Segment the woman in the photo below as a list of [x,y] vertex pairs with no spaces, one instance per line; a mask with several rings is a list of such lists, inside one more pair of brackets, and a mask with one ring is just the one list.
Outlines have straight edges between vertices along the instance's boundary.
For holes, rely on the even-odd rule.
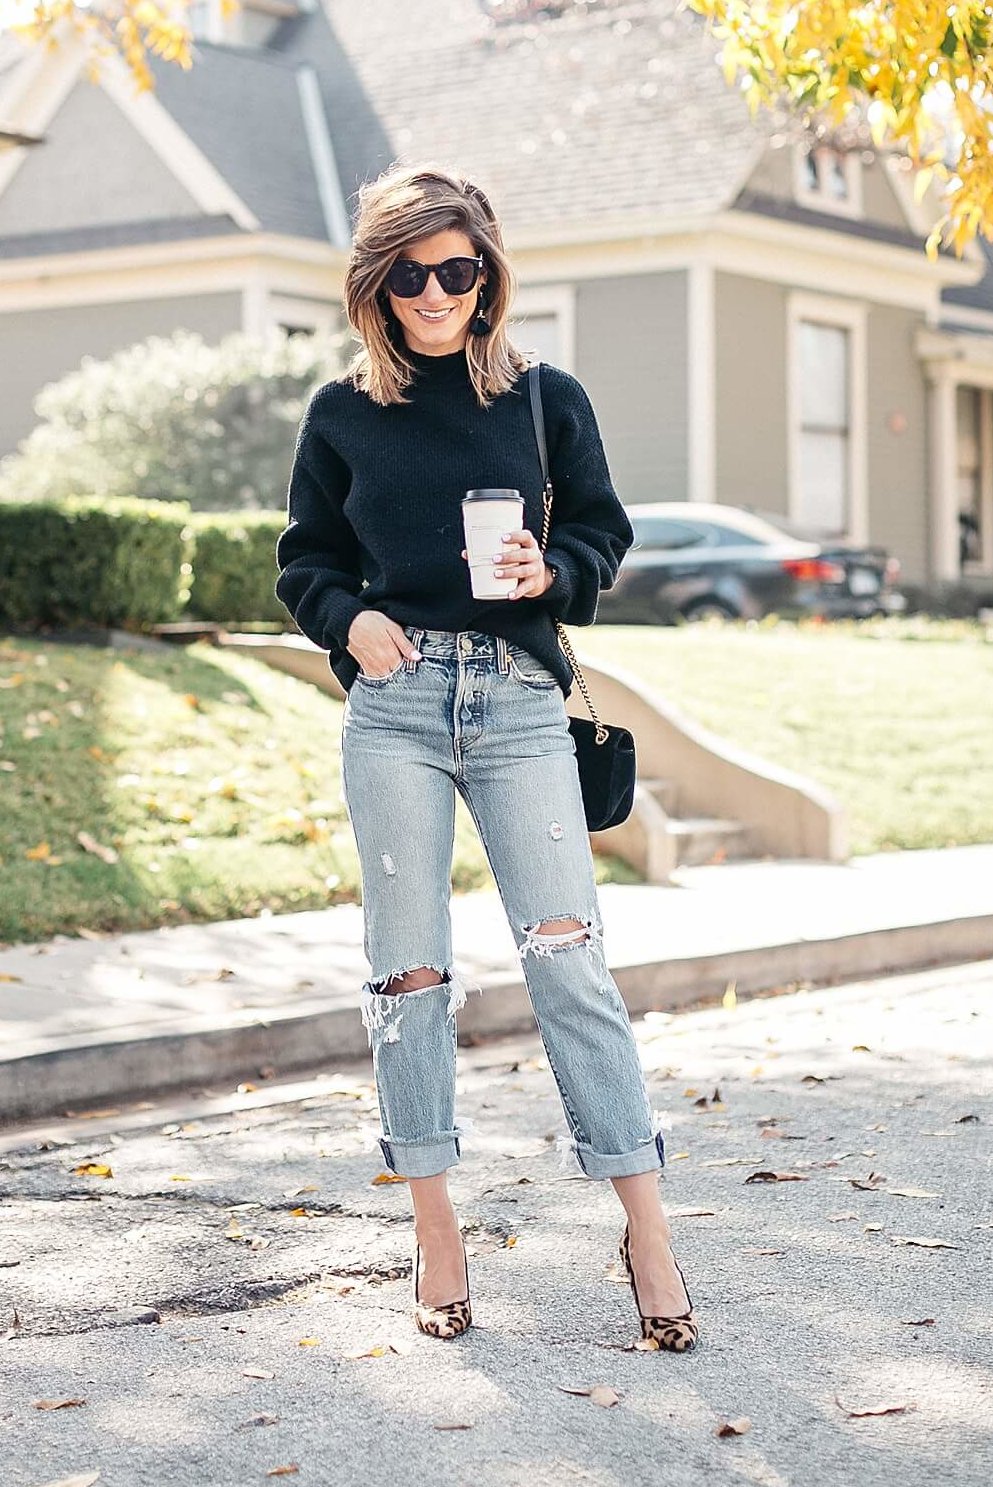
[[[672,1253],[656,1175],[665,1162],[625,1005],[605,964],[592,859],[565,703],[573,678],[553,623],[592,624],[600,590],[611,586],[634,533],[611,483],[593,410],[582,385],[566,372],[544,364],[540,372],[554,494],[548,550],[541,554],[542,478],[527,392],[527,361],[506,336],[514,280],[493,208],[475,184],[440,168],[395,167],[362,188],[344,295],[347,317],[362,344],[344,376],[314,392],[300,426],[288,494],[289,522],[278,541],[278,593],[304,634],[323,647],[347,695],[342,732],[343,788],[360,856],[369,980],[362,989],[362,1016],[372,1050],[387,1165],[408,1179],[415,1219],[414,1316],[419,1329],[437,1337],[454,1337],[471,1323],[466,1252],[447,1188],[447,1169],[460,1161],[463,1127],[455,1124],[456,1017],[467,991],[452,965],[449,902],[456,789],[474,816],[521,955],[528,991],[570,1129],[569,1146],[587,1177],[611,1180],[628,1217],[621,1246],[646,1336],[675,1352],[692,1347],[698,1338],[688,1293]],[[509,598],[487,602],[472,598],[460,504],[467,488],[514,487],[526,498],[524,531],[507,533],[496,571],[516,581]]]

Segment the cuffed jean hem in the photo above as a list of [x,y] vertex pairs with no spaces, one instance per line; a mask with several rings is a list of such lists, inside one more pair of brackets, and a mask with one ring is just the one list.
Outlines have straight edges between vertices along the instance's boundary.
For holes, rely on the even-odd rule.
[[457,1164],[461,1158],[459,1135],[453,1132],[447,1139],[426,1142],[404,1141],[383,1137],[377,1138],[387,1165],[397,1175],[407,1177],[424,1177],[436,1175]]
[[635,1175],[646,1171],[661,1170],[665,1164],[663,1134],[659,1129],[651,1139],[641,1144],[635,1150],[625,1153],[598,1153],[588,1145],[568,1137],[557,1138],[562,1167],[568,1167],[570,1153],[582,1173],[590,1179],[605,1179]]

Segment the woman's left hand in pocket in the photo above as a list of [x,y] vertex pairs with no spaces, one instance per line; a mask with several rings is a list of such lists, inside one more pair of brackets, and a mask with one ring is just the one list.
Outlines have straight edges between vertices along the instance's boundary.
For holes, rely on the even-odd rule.
[[[496,576],[516,579],[516,586],[507,597],[512,600],[523,597],[539,597],[550,587],[553,577],[535,537],[528,529],[506,533],[502,543],[503,555],[494,561],[494,571]],[[464,548],[461,555],[467,559],[467,553]]]

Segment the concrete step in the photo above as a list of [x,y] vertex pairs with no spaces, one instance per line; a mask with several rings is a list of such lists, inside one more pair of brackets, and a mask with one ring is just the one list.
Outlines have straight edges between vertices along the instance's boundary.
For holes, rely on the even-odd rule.
[[638,784],[648,791],[667,814],[671,815],[675,813],[678,798],[679,786],[677,781],[662,778],[648,779],[639,777]]
[[676,841],[676,859],[678,865],[704,865],[712,862],[715,857],[740,859],[753,855],[748,828],[739,822],[717,818],[687,817],[668,819],[666,830]]

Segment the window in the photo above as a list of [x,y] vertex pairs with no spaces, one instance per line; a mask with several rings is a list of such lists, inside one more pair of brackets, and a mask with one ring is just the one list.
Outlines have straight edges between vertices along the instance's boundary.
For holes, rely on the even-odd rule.
[[800,145],[796,147],[794,181],[796,198],[802,204],[821,211],[828,211],[849,216],[860,216],[862,212],[862,183],[860,158],[857,152],[841,150],[833,146],[820,144],[807,149]]
[[640,546],[673,550],[697,545],[705,542],[705,533],[699,528],[670,519],[658,518],[643,518],[631,517],[636,544]]
[[988,572],[993,566],[993,391],[960,385],[956,390],[957,454],[956,484],[959,538],[959,560],[961,572]]
[[849,528],[851,503],[850,478],[850,390],[851,336],[848,328],[803,319],[797,323],[799,414],[797,500],[794,518],[827,535],[840,535]]

